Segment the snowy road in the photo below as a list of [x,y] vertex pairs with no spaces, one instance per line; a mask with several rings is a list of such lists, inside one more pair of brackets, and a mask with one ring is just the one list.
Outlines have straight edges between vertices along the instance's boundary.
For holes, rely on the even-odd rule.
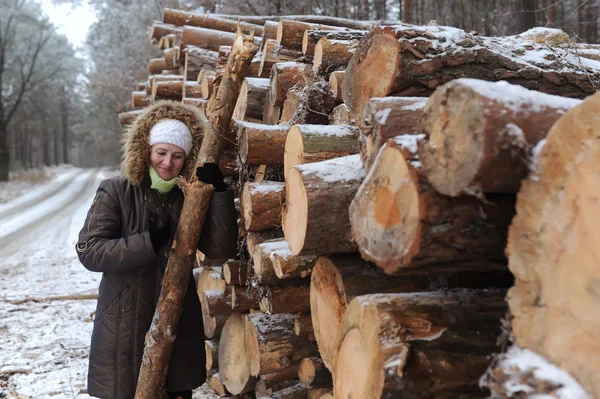
[[60,296],[96,294],[100,275],[87,271],[78,261],[74,248],[77,236],[100,181],[108,176],[104,171],[73,169],[19,198],[0,206],[0,397],[19,398],[87,398],[85,394],[87,359],[95,300],[55,300]]

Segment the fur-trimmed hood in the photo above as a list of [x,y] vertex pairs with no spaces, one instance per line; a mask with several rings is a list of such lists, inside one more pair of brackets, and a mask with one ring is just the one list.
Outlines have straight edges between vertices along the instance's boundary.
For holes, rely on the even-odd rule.
[[200,147],[206,126],[207,121],[200,109],[183,103],[165,100],[155,102],[144,109],[127,130],[123,138],[123,153],[121,165],[122,176],[135,185],[139,185],[148,174],[150,163],[151,148],[149,144],[149,133],[154,124],[164,119],[176,119],[186,124],[192,135],[193,143],[192,148],[183,165],[181,175],[188,177],[191,176]]

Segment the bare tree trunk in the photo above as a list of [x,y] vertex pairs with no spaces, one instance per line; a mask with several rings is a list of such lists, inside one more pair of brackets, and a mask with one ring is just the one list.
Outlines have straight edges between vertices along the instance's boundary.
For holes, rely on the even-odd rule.
[[54,164],[59,166],[60,162],[60,142],[59,131],[56,129],[52,129],[52,135],[54,143],[53,147],[54,151]]
[[556,25],[556,17],[555,0],[546,0],[546,8],[545,12],[546,18],[546,26],[551,27],[557,26]]
[[9,165],[10,157],[7,140],[8,136],[8,132],[7,131],[6,126],[0,125],[0,182],[4,181],[8,181],[9,177]]
[[403,0],[403,4],[402,13],[403,13],[402,18],[403,22],[407,23],[411,23],[413,22],[411,12],[411,0]]
[[42,136],[41,140],[42,152],[42,161],[43,165],[47,166],[51,166],[50,157],[50,140],[49,133],[46,121],[46,115],[43,111],[40,114],[42,125],[42,133],[41,131]]
[[61,87],[60,104],[61,119],[62,133],[63,157],[62,159],[65,164],[69,164],[68,153],[68,144],[69,146],[68,137],[68,128],[69,130],[68,121],[68,107],[66,91],[64,87]]

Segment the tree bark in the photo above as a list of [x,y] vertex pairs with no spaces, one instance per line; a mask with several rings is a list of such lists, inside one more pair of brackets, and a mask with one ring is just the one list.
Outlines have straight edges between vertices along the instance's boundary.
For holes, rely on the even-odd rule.
[[[165,62],[165,67],[161,69],[175,69],[182,67],[179,62],[179,47],[172,47],[167,49],[163,53],[163,58]],[[160,73],[160,71],[155,73],[151,72],[151,74]]]
[[344,30],[344,28],[339,27],[307,23],[290,20],[281,20],[278,27],[276,40],[278,45],[282,46],[282,47],[298,51],[302,51],[303,38],[305,30]]
[[275,392],[286,388],[290,385],[295,385],[298,375],[298,365],[291,365],[291,366],[279,372],[261,375],[258,377],[259,379],[255,386],[255,390],[257,397],[268,397]]
[[286,239],[294,255],[310,255],[339,252],[344,253],[357,251],[356,244],[352,241],[348,208],[364,176],[364,172],[358,154],[311,164],[297,166],[287,170],[286,181],[286,212],[283,221],[283,228]]
[[314,55],[315,47],[318,41],[323,38],[330,40],[361,40],[367,33],[367,31],[361,30],[348,31],[346,30],[337,31],[325,30],[306,30],[303,35],[302,46],[302,54],[310,56]]
[[459,77],[479,78],[486,80],[503,80],[547,93],[576,98],[583,98],[595,92],[600,83],[600,74],[593,65],[581,60],[572,49],[558,47],[549,49],[547,45],[520,39],[515,36],[500,39],[473,35],[454,28],[433,26],[420,28],[412,26],[376,27],[361,41],[346,70],[344,97],[353,117],[360,117],[365,105],[370,98],[390,96],[427,96],[439,85]]
[[264,110],[263,115],[263,123],[269,125],[278,125],[281,112],[281,106],[276,105],[271,102],[270,95],[267,95],[265,102]]
[[131,100],[133,109],[140,109],[145,107],[150,104],[151,100],[150,99],[145,91],[134,91],[133,90]]
[[295,256],[287,246],[286,248],[273,252],[272,257],[273,268],[275,273],[279,279],[288,279],[298,277],[303,278],[310,274],[313,267],[316,261],[316,256]]
[[269,229],[271,230],[254,231],[250,231],[246,232],[246,240],[247,250],[249,254],[253,254],[256,246],[265,241],[279,238],[283,237],[283,231],[280,229]]
[[320,81],[313,84],[305,85],[297,85],[293,87],[288,91],[284,103],[280,123],[301,124],[325,125],[329,123],[329,116],[336,104],[335,99],[324,81]]
[[268,240],[256,245],[252,254],[253,262],[253,268],[258,282],[262,284],[276,284],[278,279],[274,271],[272,260],[272,254],[277,251],[288,248],[287,242],[282,238],[277,238],[279,239]]
[[185,55],[184,70],[184,75],[187,80],[196,80],[198,75],[202,71],[214,72],[217,64],[218,53],[212,50],[204,49],[193,46],[188,46],[183,53]]
[[260,67],[261,75],[265,70],[270,72],[273,64],[279,62],[294,61],[302,56],[301,52],[280,47],[275,39],[267,39],[264,44],[261,56],[261,62]]
[[421,122],[421,127],[427,138],[419,152],[424,174],[435,189],[442,194],[453,196],[475,193],[518,192],[522,179],[527,175],[533,147],[544,138],[555,121],[568,110],[577,105],[580,101],[532,91],[502,82],[492,83],[473,80],[459,79],[440,87],[427,102]]
[[183,27],[180,46],[180,51],[184,51],[188,46],[192,46],[213,51],[219,51],[219,46],[231,46],[235,39],[236,35],[235,33],[227,32],[204,28],[195,27],[187,25]]
[[235,260],[229,260],[223,264],[223,275],[226,283],[232,285],[246,285],[247,279],[247,265]]
[[237,31],[238,23],[241,30],[246,33],[253,31],[256,36],[263,36],[263,27],[259,25],[222,18],[210,14],[203,15],[185,11],[168,8],[165,8],[163,14],[163,22],[177,26],[182,26],[186,25],[222,31],[234,33]]
[[151,40],[158,42],[162,37],[169,34],[173,34],[177,35],[182,33],[182,29],[170,24],[167,24],[155,21],[152,26]]
[[239,124],[238,137],[239,155],[241,162],[245,164],[268,165],[282,165],[284,162],[284,155],[285,143],[289,127],[285,125],[269,125],[243,122]]
[[[343,103],[334,108],[330,116],[330,125],[351,125],[352,121],[350,118],[349,111],[346,105]],[[360,140],[362,133],[359,136],[359,146],[362,144]],[[362,152],[361,153],[361,159],[362,157]],[[364,164],[364,159],[363,162]],[[362,150],[362,146],[361,149]]]
[[[164,384],[169,360],[175,337],[173,333],[177,328],[184,298],[196,251],[212,192],[211,185],[199,183],[191,176],[191,181],[182,183],[186,196],[175,236],[174,246],[165,271],[158,302],[151,326],[146,336],[144,352],[135,397],[139,399],[146,398],[157,398],[164,393]],[[217,107],[208,109],[208,125],[202,143],[196,164],[201,166],[206,162],[218,162],[223,145],[222,138],[229,127],[234,106],[233,99],[237,98],[239,90],[249,64],[258,49],[251,38],[246,38],[241,34],[236,37],[231,55],[217,95]]]
[[345,69],[358,45],[358,40],[335,40],[324,37],[316,44],[314,53],[313,68],[313,72],[316,74],[326,75],[336,70]]
[[488,397],[489,393],[478,386],[479,379],[489,364],[489,356],[497,350],[496,341],[500,331],[500,320],[506,311],[503,290],[460,290],[448,292],[414,293],[362,296],[353,300],[346,310],[342,327],[342,338],[334,370],[334,397],[397,398],[433,397],[440,398],[473,397]]
[[509,292],[507,299],[513,317],[512,324],[514,336],[519,347],[531,350],[547,358],[558,367],[569,373],[594,397],[600,396],[600,382],[597,377],[600,370],[600,346],[594,332],[600,327],[599,318],[590,316],[598,312],[598,281],[597,272],[599,265],[595,240],[598,229],[594,221],[596,209],[595,200],[599,186],[597,169],[600,152],[598,141],[600,126],[596,117],[600,97],[597,93],[563,115],[552,127],[527,179],[523,180],[517,203],[517,213],[510,227],[507,249],[509,256],[509,267],[516,279],[515,286]]
[[358,138],[359,130],[357,127],[346,125],[339,125],[335,126],[327,125],[294,125],[289,130],[286,140],[284,156],[284,172],[286,175],[290,168],[299,165],[312,163],[358,153]]
[[365,259],[373,261],[387,273],[392,274],[405,267],[413,267],[436,263],[472,259],[504,260],[504,252],[507,230],[514,213],[514,195],[495,195],[482,202],[471,196],[454,198],[441,195],[432,190],[423,174],[415,153],[418,141],[423,135],[413,136],[398,136],[384,146],[350,206],[350,218],[352,226],[352,235]]
[[259,302],[261,311],[268,314],[295,313],[308,312],[310,308],[310,289],[309,285],[288,285],[284,286],[268,286]]
[[162,58],[154,58],[149,60],[148,68],[148,72],[151,74],[159,74],[164,70],[169,69],[173,69],[171,68],[167,68],[167,65],[164,57],[160,57]]
[[195,79],[192,81],[186,81],[182,88],[182,99],[189,98],[202,98],[202,86],[195,81]]
[[[288,313],[269,315],[257,313],[247,315],[245,319],[246,355],[251,376],[255,376],[284,371],[294,365],[298,365],[302,359],[302,353],[314,352],[314,345],[309,342],[306,336],[296,336],[293,331],[294,315]],[[297,366],[293,368],[297,374]]]
[[61,85],[60,108],[61,125],[62,137],[62,162],[65,164],[69,164],[69,155],[68,151],[70,143],[69,136],[69,108],[67,95],[65,87]]
[[236,120],[257,122],[263,120],[263,112],[265,99],[269,88],[269,79],[265,78],[245,78],[245,79],[240,91],[232,118]]
[[247,230],[262,230],[279,227],[281,226],[281,215],[284,198],[284,183],[267,181],[259,183],[246,183],[242,191],[241,202],[244,225]]
[[367,103],[361,119],[361,129],[359,137],[359,142],[361,158],[367,171],[371,168],[380,149],[388,139],[401,135],[422,133],[420,121],[427,98],[421,97],[386,97],[370,99]]
[[293,62],[275,63],[271,69],[269,95],[270,103],[281,108],[285,99],[287,92],[296,84],[304,81],[304,71],[307,67],[307,65],[303,63]]
[[174,81],[169,81],[157,82],[155,85],[155,90],[153,90],[152,100],[163,99],[171,99],[177,101],[181,101],[182,97],[184,82],[183,80],[178,80]]

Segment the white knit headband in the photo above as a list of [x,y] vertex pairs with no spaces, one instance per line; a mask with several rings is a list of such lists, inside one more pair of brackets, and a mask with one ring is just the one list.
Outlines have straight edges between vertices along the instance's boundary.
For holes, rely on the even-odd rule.
[[160,121],[153,126],[150,131],[149,142],[150,146],[161,143],[166,143],[175,145],[183,149],[187,157],[192,147],[192,136],[187,126],[181,121],[174,119],[166,119]]

